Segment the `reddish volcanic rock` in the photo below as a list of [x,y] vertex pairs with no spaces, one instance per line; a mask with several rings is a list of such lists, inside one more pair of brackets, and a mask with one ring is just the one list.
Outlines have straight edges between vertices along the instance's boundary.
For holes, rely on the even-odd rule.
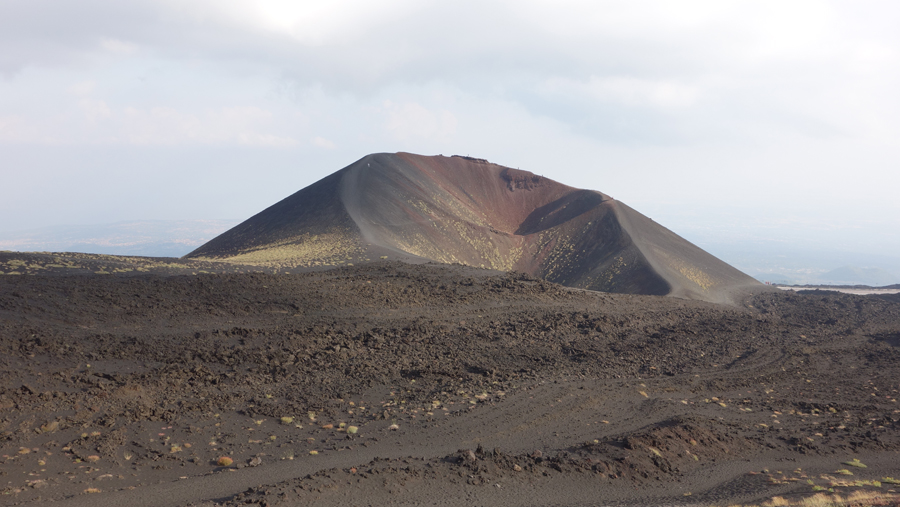
[[400,153],[370,155],[273,205],[192,252],[188,257],[282,266],[326,266],[366,262],[385,258],[462,264],[504,271],[520,271],[572,287],[611,292],[673,296],[727,303],[734,290],[759,283],[620,202],[600,192],[576,189],[534,174],[468,157],[424,156]]

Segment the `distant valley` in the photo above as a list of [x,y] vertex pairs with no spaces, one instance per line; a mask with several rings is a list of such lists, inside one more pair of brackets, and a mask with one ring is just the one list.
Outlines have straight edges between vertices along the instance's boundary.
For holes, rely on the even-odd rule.
[[86,225],[63,225],[18,231],[0,232],[0,250],[27,252],[69,252],[156,257],[181,257],[212,238],[237,224],[238,220],[210,220],[145,220]]

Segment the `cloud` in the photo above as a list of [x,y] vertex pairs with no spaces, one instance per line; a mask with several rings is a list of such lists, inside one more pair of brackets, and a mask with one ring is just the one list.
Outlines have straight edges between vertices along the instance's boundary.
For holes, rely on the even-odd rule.
[[238,144],[242,146],[249,146],[268,147],[283,148],[292,147],[298,145],[298,141],[292,138],[279,136],[268,134],[263,134],[243,132],[237,135]]
[[5,116],[0,116],[0,143],[27,143],[37,141],[40,137],[40,131],[24,117],[19,115],[7,115]]
[[136,44],[112,38],[105,38],[100,41],[100,47],[105,50],[118,55],[131,55],[138,51],[138,47]]
[[169,107],[156,107],[146,110],[126,107],[115,123],[123,132],[117,140],[131,144],[146,145],[210,144],[233,143],[250,146],[287,147],[298,143],[289,137],[257,131],[271,121],[273,113],[254,107],[231,107],[208,111],[200,114],[185,112]]
[[669,80],[652,80],[621,76],[615,77],[601,77],[591,76],[587,81],[579,81],[562,78],[552,78],[538,85],[540,92],[552,97],[562,97],[566,100],[576,100],[618,104],[629,107],[633,106],[666,109],[680,109],[695,105],[701,94],[699,87],[684,84]]
[[115,107],[100,99],[86,97],[78,99],[70,112],[41,118],[31,118],[20,116],[0,116],[0,142],[59,145],[95,144],[149,146],[218,145],[263,146],[281,148],[294,146],[299,143],[276,122],[273,112],[256,107],[224,107],[199,111],[188,111],[169,106],[142,108],[130,106]]
[[324,149],[331,150],[335,148],[335,144],[331,141],[322,137],[316,136],[311,141],[313,145]]
[[300,43],[316,46],[332,44],[335,38],[351,39],[373,25],[381,24],[405,12],[416,11],[419,3],[411,0],[382,0],[377,2],[354,0],[334,0],[327,2],[299,2],[288,0],[258,0],[250,2],[222,2],[218,0],[200,0],[192,3],[188,8],[196,12],[208,13],[218,11],[233,24],[255,30],[282,35]]
[[92,81],[82,81],[74,84],[68,87],[67,90],[70,93],[77,96],[88,96],[92,94],[96,88],[96,82]]
[[[0,8],[0,72],[18,76],[27,68],[104,69],[124,75],[136,66],[150,80],[163,82],[157,93],[197,97],[204,108],[228,107],[206,96],[205,83],[193,85],[192,72],[216,73],[228,81],[236,74],[294,83],[300,87],[321,86],[326,93],[366,102],[399,83],[420,87],[442,82],[482,97],[516,101],[535,116],[548,116],[569,125],[576,134],[594,136],[621,133],[637,143],[708,136],[758,136],[793,125],[800,134],[841,131],[891,140],[900,128],[896,103],[883,104],[885,91],[900,84],[898,44],[890,19],[898,20],[898,8],[889,2],[863,7],[840,2],[706,1],[665,2],[565,1],[414,2],[407,0],[372,2],[353,0],[320,3],[273,0],[177,0],[121,2],[90,0],[74,5],[36,0],[4,3]],[[401,126],[416,121],[411,110],[384,124],[384,128],[405,139],[412,138]],[[427,107],[453,115],[452,105],[436,103]],[[169,106],[164,103],[124,104],[147,108]],[[121,91],[126,84],[122,76],[114,76]],[[245,96],[259,91],[232,90]]]
[[[887,1],[651,0],[638,2],[595,0],[501,0],[444,2],[412,0],[309,2],[281,0],[87,0],[68,2],[14,0],[0,3],[0,144],[35,145],[34,153],[53,154],[43,146],[94,146],[153,151],[255,147],[278,156],[301,154],[319,161],[316,171],[352,160],[367,152],[402,149],[423,152],[466,153],[542,172],[570,183],[604,190],[625,199],[679,195],[678,200],[703,199],[727,203],[742,200],[804,197],[811,210],[827,199],[888,200],[896,185],[900,123],[900,3]],[[45,172],[63,164],[47,159]]]
[[387,118],[385,122],[385,127],[397,140],[423,139],[444,141],[451,140],[456,131],[457,123],[456,117],[448,110],[430,110],[415,102],[407,102],[400,104],[387,100],[383,104],[383,109]]
[[84,114],[85,118],[89,124],[97,124],[97,123],[111,118],[113,114],[107,103],[101,100],[85,98],[78,101],[79,108],[81,109]]

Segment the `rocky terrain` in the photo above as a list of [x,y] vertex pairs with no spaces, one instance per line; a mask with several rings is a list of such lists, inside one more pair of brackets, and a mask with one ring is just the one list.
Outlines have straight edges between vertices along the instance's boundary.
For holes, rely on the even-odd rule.
[[0,275],[0,502],[4,505],[199,505],[785,505],[815,498],[838,505],[897,505],[900,473],[900,302],[895,297],[859,296],[823,291],[783,292],[761,286],[736,294],[734,306],[668,297],[602,293],[570,288],[528,276],[456,265],[386,262],[296,273],[207,262],[56,254],[0,254],[0,271],[31,274]]

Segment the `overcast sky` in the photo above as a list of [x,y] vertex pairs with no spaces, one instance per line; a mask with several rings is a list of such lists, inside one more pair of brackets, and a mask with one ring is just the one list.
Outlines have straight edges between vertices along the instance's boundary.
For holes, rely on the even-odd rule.
[[900,5],[895,1],[512,1],[465,1],[97,0],[3,0],[0,4],[0,232],[63,224],[91,224],[141,219],[244,218],[373,151],[471,155],[610,194],[678,232],[703,231],[749,238],[770,234],[786,242],[852,243],[871,249],[900,247]]

